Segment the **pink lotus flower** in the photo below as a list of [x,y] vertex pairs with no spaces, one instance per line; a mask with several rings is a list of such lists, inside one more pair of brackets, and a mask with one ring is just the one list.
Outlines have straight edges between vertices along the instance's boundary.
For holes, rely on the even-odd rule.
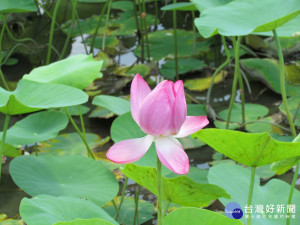
[[134,120],[147,135],[145,137],[121,141],[113,145],[107,152],[107,158],[116,163],[125,164],[133,162],[141,158],[147,151],[154,140],[157,154],[162,164],[175,173],[180,174],[186,174],[189,170],[189,159],[182,146],[176,138],[180,138],[185,137],[199,130],[208,124],[209,122],[206,116],[187,116],[187,109],[184,91],[183,82],[179,80],[175,83],[166,80],[157,85],[152,92],[148,85],[138,73],[134,78],[131,87],[131,112]]

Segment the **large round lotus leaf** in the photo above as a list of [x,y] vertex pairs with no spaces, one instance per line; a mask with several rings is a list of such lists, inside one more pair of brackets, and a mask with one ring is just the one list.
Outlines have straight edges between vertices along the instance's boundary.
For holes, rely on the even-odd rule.
[[94,60],[92,55],[82,55],[78,54],[80,55],[75,55],[60,61],[52,63],[48,65],[39,67],[32,70],[28,75],[24,75],[23,78],[24,79],[30,80],[43,83],[48,83],[63,84],[81,89],[86,87],[97,78],[99,77],[99,73],[102,67],[103,61],[98,61]]
[[[179,177],[169,178],[163,177],[162,180],[163,191],[162,196],[164,200],[168,201],[184,206],[200,207],[207,206],[213,201],[221,197],[230,198],[230,197],[222,188],[218,186],[205,183],[204,184],[196,182],[187,176],[177,176]],[[143,186],[156,195],[157,195],[157,173],[156,169],[152,167],[148,167],[140,166],[133,164],[127,164],[124,169],[121,170],[125,175],[139,184]]]
[[[73,132],[75,133],[66,133],[59,135],[53,139],[41,143],[39,147],[39,154],[41,154],[51,156],[77,155],[88,156],[87,153],[86,147],[81,138],[77,132]],[[108,142],[109,141],[109,137],[105,138],[106,139],[101,139],[101,137],[93,133],[86,133],[86,139],[88,144],[91,150],[92,149],[98,147]]]
[[201,35],[207,38],[216,34],[220,34],[226,36],[236,36],[247,35],[253,32],[265,32],[274,30],[297,16],[300,12],[300,5],[298,0],[250,0],[240,0],[236,1],[233,1],[225,5],[218,7],[209,8],[203,11],[200,17],[195,20],[195,24]]
[[300,143],[295,143],[283,142],[277,141],[271,137],[268,133],[256,133],[254,134],[237,131],[219,129],[211,128],[203,129],[191,135],[198,138],[219,152],[236,161],[245,165],[253,167],[257,167],[267,165],[272,163],[278,161],[294,157],[300,156]]
[[53,225],[113,225],[113,224],[105,220],[101,219],[97,219],[93,218],[95,219],[78,219],[68,222],[58,222]]
[[40,195],[32,199],[23,198],[20,205],[20,213],[27,225],[52,225],[57,222],[67,222],[72,221],[76,219],[83,219],[98,218],[106,220],[113,224],[118,224],[101,208],[95,204],[87,200],[68,197],[56,197],[44,195]]
[[32,112],[37,111],[43,109],[63,107],[79,105],[88,101],[88,95],[79,89],[64,85],[58,84],[46,84],[22,79],[18,84],[17,88],[12,92],[7,91],[1,88],[0,89],[0,112],[5,113],[3,114],[13,115]]
[[37,8],[34,0],[1,0],[0,9],[0,13],[19,13],[28,12],[32,12],[37,10]]
[[[298,16],[276,29],[278,36],[283,37],[294,37],[298,35],[300,31],[299,25],[300,23],[300,15],[298,15]],[[255,33],[255,34],[267,36],[273,36],[273,34],[270,30],[270,32],[261,32]]]
[[121,115],[130,111],[130,102],[127,100],[117,97],[105,95],[98,95],[100,96],[96,96],[93,101],[92,104],[103,107],[119,115]]
[[65,113],[60,112],[56,111],[44,111],[42,112],[34,113],[19,121],[15,124],[7,131],[6,142],[10,144],[17,145],[23,145],[30,144],[43,141],[48,140],[57,136],[59,131],[63,129],[67,126],[68,122],[68,118]]
[[[268,108],[264,106],[256,104],[245,104],[245,117],[246,121],[251,121],[256,120],[268,114]],[[241,104],[236,104],[236,102],[233,106],[231,114],[231,119],[229,120],[233,122],[237,122],[241,123],[242,121],[242,108]],[[224,110],[222,110],[219,114],[220,118],[221,118],[226,121],[227,119],[228,111],[230,110],[226,109]]]
[[37,157],[33,156],[20,156],[13,160],[10,165],[10,173],[15,183],[27,193],[33,196],[41,195],[62,196],[67,196],[86,199],[95,203],[100,206],[108,202],[116,196],[119,188],[118,183],[115,177],[107,168],[97,161],[81,156],[41,156]]
[[[149,42],[150,55],[153,60],[159,60],[165,57],[174,57],[174,38],[173,31],[167,30],[162,30],[154,32],[148,34]],[[188,31],[182,30],[177,30],[177,37],[178,57],[187,57],[193,55],[193,33]],[[202,42],[196,42],[196,52],[203,51],[209,51],[209,42],[204,41]],[[139,45],[133,52],[139,57],[141,56],[141,49]]]
[[176,10],[181,11],[192,11],[197,10],[197,8],[194,3],[180,2],[178,3],[169,4],[161,8],[161,10],[171,11],[175,10],[176,12]]
[[[278,93],[281,93],[280,74],[280,69],[278,61],[272,59],[268,59],[251,58],[247,59],[243,59],[241,61],[240,60],[242,68],[246,71],[249,76],[255,80],[261,81],[262,82],[274,91]],[[288,96],[295,96],[300,95],[300,90],[299,86],[286,83],[286,91]]]
[[[207,65],[201,60],[200,60],[193,58],[184,58],[182,59],[178,59],[178,73],[180,74],[184,74],[191,71],[200,70]],[[175,60],[170,60],[163,64],[160,70],[160,72],[165,78],[170,79],[174,79],[176,75],[175,72]]]
[[[291,186],[287,183],[278,179],[272,179],[264,185],[260,187],[260,180],[258,176],[255,176],[253,196],[252,199],[252,204],[253,210],[251,214],[252,218],[251,223],[253,225],[282,225],[286,224],[286,212],[288,199],[288,195]],[[209,182],[216,185],[220,185],[231,195],[231,199],[219,198],[223,205],[226,205],[231,202],[236,202],[241,206],[245,215],[245,207],[247,204],[251,172],[249,169],[233,164],[227,164],[223,163],[210,168],[208,178]],[[300,210],[296,210],[300,200],[300,192],[295,188],[291,205],[295,203],[296,207],[295,213],[290,213],[296,217],[291,219],[291,225],[297,225],[299,224]],[[263,213],[259,213],[255,210],[257,205],[263,205]],[[283,212],[277,212],[277,205],[284,205],[285,211]],[[266,209],[267,205],[274,206],[274,210],[267,211]],[[246,224],[246,219],[244,215],[240,220]],[[278,218],[273,216],[277,213]],[[219,225],[224,223],[215,223]],[[283,214],[283,217],[279,216]]]
[[218,213],[203,209],[187,207],[185,208],[180,208],[173,211],[169,214],[163,219],[163,224],[166,225],[220,225],[243,225],[243,223],[242,222],[238,220],[234,220],[227,217]]
[[191,2],[193,2],[200,12],[201,12],[206,9],[220,6],[230,3],[230,2],[234,0],[191,0]]

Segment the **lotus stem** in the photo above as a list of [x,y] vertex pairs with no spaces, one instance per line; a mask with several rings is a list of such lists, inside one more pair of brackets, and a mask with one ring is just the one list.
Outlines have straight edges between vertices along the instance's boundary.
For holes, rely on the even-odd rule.
[[139,10],[140,21],[141,41],[141,61],[143,64],[144,60],[144,37],[143,30],[144,32],[143,26],[142,11],[142,9],[141,0],[138,0]]
[[57,0],[54,10],[52,19],[51,23],[49,39],[48,48],[47,56],[46,60],[46,64],[47,66],[50,62],[51,56],[52,43],[53,39],[54,27],[56,19],[57,12],[60,4],[61,0]]
[[276,44],[277,50],[280,66],[280,82],[282,99],[289,124],[292,132],[292,136],[295,138],[297,136],[295,127],[288,107],[287,97],[285,83],[284,63],[284,59],[283,56],[280,42],[279,38],[275,29],[273,31],[274,37]]
[[207,105],[210,105],[210,98],[212,90],[214,83],[215,78],[223,68],[225,68],[229,63],[231,58],[230,53],[228,47],[226,43],[225,37],[221,35],[222,42],[225,50],[226,58],[225,62],[222,63],[215,71],[212,77],[212,78],[208,91],[206,101]]
[[108,0],[108,6],[106,18],[105,23],[104,29],[105,27],[104,31],[102,43],[102,51],[106,50],[105,49],[106,32],[106,31],[108,24],[108,22],[110,14],[111,6],[111,0]]
[[37,142],[35,142],[34,151],[35,149],[35,155],[38,156],[38,149]]
[[90,54],[89,53],[87,49],[85,41],[83,35],[80,23],[79,16],[77,10],[77,8],[75,12],[76,14],[76,20],[80,34],[83,45],[85,50],[86,54]]
[[146,45],[147,54],[148,62],[150,62],[150,55],[149,44],[148,33],[147,26],[147,22],[146,17],[147,19],[145,0],[142,0],[143,6],[143,11],[145,14],[144,13],[144,18],[142,18],[144,22],[144,29],[145,33]]
[[3,130],[1,143],[0,148],[0,184],[1,182],[1,178],[2,162],[2,157],[4,153],[4,149],[5,145],[6,135],[9,123],[10,117],[10,115],[6,114],[5,116],[5,120]]
[[[292,200],[295,187],[299,172],[300,160],[300,159],[298,159],[296,164],[296,168],[294,174],[292,182],[290,189],[288,200],[287,204],[290,205],[291,205]],[[286,225],[290,225],[290,212],[287,212],[287,216]]]
[[117,220],[120,215],[119,215],[123,202],[125,196],[125,192],[127,187],[128,182],[128,178],[126,175],[122,190],[122,192],[119,204],[117,209],[117,213],[115,217],[115,220]]
[[[288,200],[288,201],[287,205],[291,205],[294,191],[295,189],[296,182],[298,177],[300,164],[300,159],[299,157],[296,163],[296,167],[293,178],[292,183],[290,189]],[[290,225],[290,212],[287,212],[287,216],[286,225]],[[295,142],[300,142],[300,134],[292,141]]]
[[230,128],[229,127],[229,124],[231,116],[231,114],[232,110],[236,95],[237,84],[238,80],[241,75],[240,74],[239,57],[239,51],[241,40],[241,36],[238,36],[234,47],[235,53],[235,66],[234,77],[233,81],[231,97],[230,102],[227,119],[226,125],[226,129]]
[[94,55],[94,46],[97,34],[98,34],[98,31],[100,27],[103,16],[108,4],[108,1],[106,1],[101,11],[101,12],[96,28],[95,32],[92,38],[90,51],[90,55],[92,52]]
[[[251,170],[251,176],[249,190],[247,205],[249,207],[252,203],[252,199],[254,186],[255,178],[256,167],[252,167]],[[251,225],[251,216],[250,214],[252,213],[247,213],[248,216],[247,221],[247,225]]]
[[84,136],[76,124],[72,117],[68,111],[67,107],[65,107],[65,111],[71,123],[79,135],[85,145],[87,150],[87,154],[90,158],[95,159],[95,158],[87,142],[86,136]]
[[85,123],[84,125],[84,122],[83,117],[80,106],[79,104],[78,108],[80,120],[82,131],[83,134],[86,139]]
[[136,189],[137,189],[134,194],[135,202],[135,210],[134,221],[133,225],[137,225],[135,224],[139,225],[138,211],[139,197],[141,189],[141,187],[139,184]]
[[[35,0],[35,3],[43,9],[43,13],[44,11],[51,20],[52,20],[52,16],[48,11],[43,4],[38,1],[40,0]],[[55,21],[55,25],[63,32],[65,32],[61,26]]]
[[[241,95],[242,111],[242,124],[245,124],[246,123],[245,118],[245,91],[243,81],[243,77],[242,77],[240,69],[240,65],[238,63],[239,75],[239,84]],[[236,41],[237,40],[233,39],[234,50],[236,47]],[[241,127],[244,129],[244,126]],[[235,66],[237,66],[236,64]]]
[[158,4],[157,0],[155,0],[155,26],[159,25],[158,24]]
[[194,22],[195,20],[195,11],[193,10],[191,11],[192,15],[193,23],[192,22],[193,26],[192,24],[193,28],[193,53],[195,56],[196,52],[196,27]]
[[162,225],[162,216],[163,218],[162,211],[162,178],[161,163],[158,157],[157,158],[157,182],[158,188],[157,201],[158,205],[157,214],[157,223],[158,225]]
[[[179,80],[178,67],[178,57],[177,40],[177,21],[176,10],[173,10],[173,22],[174,38],[174,46],[175,62],[175,70],[176,80]],[[177,0],[173,0],[173,4],[176,4],[177,2]]]
[[[2,29],[0,35],[0,64],[2,61],[2,47],[4,32],[6,28],[6,15],[2,14],[2,18],[3,24]],[[9,90],[9,88],[3,73],[1,69],[1,66],[0,69],[0,75],[1,81],[2,81],[5,88],[5,89]],[[0,159],[2,160],[2,158]],[[2,163],[2,161],[0,162]]]
[[136,4],[136,0],[132,0],[134,9],[135,21],[136,25],[137,33],[140,33],[139,23],[138,20],[137,9]]
[[76,14],[77,0],[72,0],[71,2],[73,7],[72,8],[72,12],[71,27],[68,32],[66,40],[64,44],[62,52],[59,59],[62,60],[60,59],[64,58],[65,54],[66,51],[70,40],[73,29],[74,24],[76,19]]

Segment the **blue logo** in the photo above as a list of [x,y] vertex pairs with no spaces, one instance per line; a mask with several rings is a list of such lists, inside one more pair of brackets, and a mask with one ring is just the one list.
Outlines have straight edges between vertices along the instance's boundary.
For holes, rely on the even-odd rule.
[[230,218],[233,219],[241,219],[243,216],[243,212],[240,205],[239,204],[235,202],[230,202],[232,203],[228,203],[225,207],[225,215]]

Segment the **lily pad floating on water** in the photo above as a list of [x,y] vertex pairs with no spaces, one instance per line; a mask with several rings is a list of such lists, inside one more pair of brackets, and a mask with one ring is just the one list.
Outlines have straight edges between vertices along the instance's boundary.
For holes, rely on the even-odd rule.
[[18,13],[33,12],[37,10],[37,8],[34,0],[28,0],[24,1],[16,0],[3,0],[5,1],[1,1],[0,8],[0,13]]
[[0,98],[2,99],[0,103],[0,112],[5,113],[3,114],[13,115],[32,112],[37,111],[44,109],[64,107],[83,104],[88,101],[88,95],[79,89],[64,85],[58,84],[48,84],[27,80],[22,79],[18,84],[16,90],[10,92],[0,88]]
[[[298,96],[294,96],[288,99],[288,102],[289,110],[292,116],[293,119],[294,117],[294,123],[296,126],[300,126],[300,95]],[[279,108],[282,113],[285,114],[286,114],[283,103],[282,103]]]
[[[251,121],[259,119],[261,117],[263,117],[269,113],[269,112],[268,108],[262,105],[246,103],[245,106],[245,120],[247,121]],[[241,110],[242,112],[242,108],[241,104],[234,103],[232,109],[230,122],[235,122],[242,123],[242,115]],[[227,120],[228,110],[229,109],[226,109],[219,112],[219,117],[225,121]]]
[[[271,0],[254,0],[250,1],[246,0],[241,0],[237,1],[233,1],[223,6],[209,8],[203,11],[200,17],[195,20],[195,24],[201,34],[206,38],[207,38],[216,34],[220,34],[226,36],[240,36],[249,34],[255,32],[264,32],[271,31],[281,26],[298,15],[300,14],[300,3],[296,0],[279,0],[275,1]],[[273,14],[277,11],[276,15]]]
[[[39,146],[39,150],[41,155],[61,156],[70,155],[78,155],[87,156],[86,146],[84,144],[78,133],[65,133],[67,134],[62,134],[58,136],[53,139],[41,143],[41,146]],[[86,136],[87,142],[90,148],[91,149],[95,148],[104,144],[108,142],[109,141],[109,137],[102,139],[97,135],[92,133],[86,133]]]
[[267,165],[277,161],[300,156],[300,143],[279,142],[274,139],[267,133],[257,133],[253,134],[236,131],[219,129],[211,128],[206,129],[202,129],[191,136],[196,137],[213,148],[217,151],[238,162],[245,165],[252,167],[257,167]]
[[[275,60],[269,59],[265,59],[252,58],[248,59],[242,59],[240,62],[242,66],[242,68],[246,71],[249,76],[256,80],[258,80],[264,83],[265,84],[274,91],[280,94],[281,93],[280,84],[280,70],[278,62]],[[300,90],[299,86],[295,85],[286,84],[286,87],[287,95],[291,96],[295,96],[296,95],[300,96]]]
[[218,224],[227,225],[242,225],[244,224],[240,221],[231,219],[219,213],[208,210],[190,207],[186,207],[182,208],[176,209],[169,214],[165,217],[164,216],[163,223],[165,225],[183,225],[181,224],[190,225],[214,225]]
[[[184,86],[188,89],[192,91],[203,91],[208,89],[212,79],[212,77],[206,77],[206,78],[188,79],[184,81]],[[227,72],[225,71],[220,71],[220,73],[215,77],[214,81],[215,85],[216,83],[220,83],[223,79],[223,78],[227,76]]]
[[[134,198],[126,197],[125,196],[122,206],[120,210],[120,215],[118,218],[118,222],[121,224],[134,224],[135,208],[135,202]],[[153,218],[154,205],[144,200],[139,200],[138,207],[138,220],[140,224],[142,224],[148,221]],[[111,202],[102,208],[106,211],[106,212],[110,214],[110,216],[114,218],[116,216],[116,212],[115,208]],[[117,205],[119,205],[120,201],[120,197],[119,197],[115,199],[116,206]]]
[[[207,206],[214,200],[222,197],[231,198],[223,189],[218,186],[213,185],[209,184],[202,184],[194,181],[190,178],[186,176],[180,176],[173,178],[168,178],[162,177],[163,194],[163,199],[178,204],[182,206],[189,206],[200,207]],[[131,179],[150,190],[152,193],[157,194],[157,172],[155,168],[151,167],[146,167],[140,166],[133,164],[127,164],[124,169],[121,169],[122,172]]]
[[[210,168],[208,178],[210,183],[217,185],[222,185],[227,192],[231,195],[231,199],[220,198],[220,200],[224,206],[231,202],[238,202],[241,206],[243,211],[247,203],[249,189],[250,177],[251,171],[247,169],[237,165],[233,164],[220,164]],[[284,204],[285,206],[288,199],[288,194],[290,190],[290,185],[283,181],[278,179],[271,179],[268,183],[263,186],[260,186],[260,181],[258,176],[255,176],[254,188],[252,202],[253,210],[252,214],[254,217],[251,222],[251,224],[256,225],[280,225],[285,224],[286,218],[285,216],[282,218],[278,216],[277,220],[273,216],[275,215],[271,212],[267,212],[264,208],[264,214],[256,213],[254,206],[260,204],[265,207],[271,204],[275,206]],[[300,192],[295,189],[292,204],[297,204],[300,200]],[[297,219],[291,219],[291,225],[297,225],[298,223]],[[295,216],[296,218],[300,217],[300,212],[296,210]],[[245,217],[241,217],[242,222],[246,223]],[[265,214],[266,218],[261,218]],[[260,218],[256,217],[260,214]],[[272,215],[271,219],[268,215]],[[285,215],[285,211],[282,215]]]
[[75,55],[60,61],[52,63],[48,65],[39,67],[32,70],[28,75],[24,75],[22,79],[30,80],[42,83],[62,84],[74,87],[81,89],[85,88],[97,78],[100,78],[99,74],[103,63],[103,61],[98,61],[94,60],[92,55],[82,55],[78,54],[80,55]]
[[[201,60],[200,60],[193,58],[184,58],[182,59],[178,59],[178,73],[180,74],[184,74],[191,71],[200,70],[207,65]],[[165,78],[170,79],[174,79],[176,75],[175,72],[175,60],[170,60],[163,64],[160,70],[160,72]]]
[[[105,47],[117,47],[115,46],[119,45],[119,41],[117,37],[113,36],[107,36],[105,39]],[[102,47],[103,37],[96,37],[95,39],[94,46],[95,48],[102,49]],[[87,45],[91,46],[92,38],[88,38],[85,42]]]
[[100,163],[92,159],[86,157],[73,155],[75,156],[41,156],[37,157],[33,156],[21,156],[14,159],[10,164],[10,173],[15,183],[27,193],[33,196],[42,195],[61,196],[86,199],[100,206],[104,205],[117,195],[119,188],[118,182],[113,174],[104,166]]
[[[174,38],[172,30],[162,30],[154,32],[148,34],[149,42],[150,55],[153,60],[159,60],[166,57],[173,58],[174,56]],[[177,30],[178,48],[178,57],[188,57],[193,55],[193,33],[188,31],[182,30]],[[202,42],[196,41],[196,52],[202,51],[209,51],[209,43],[205,41]],[[141,49],[139,45],[133,52],[139,57],[141,56]]]
[[60,197],[56,197],[44,195],[40,195],[31,199],[23,198],[20,205],[20,213],[25,222],[29,225],[52,225],[58,222],[70,222],[77,219],[84,219],[99,218],[107,221],[112,224],[117,225],[118,223],[111,218],[104,210],[95,204],[89,201],[82,199],[73,198],[64,196]]
[[[23,145],[35,143],[43,141],[48,140],[57,136],[60,130],[64,129],[67,125],[69,121],[65,113],[60,112],[56,111],[41,111],[43,112],[38,112],[30,115],[23,119],[15,123],[12,127],[7,130],[6,143],[17,145]],[[1,132],[0,136],[2,136]]]

